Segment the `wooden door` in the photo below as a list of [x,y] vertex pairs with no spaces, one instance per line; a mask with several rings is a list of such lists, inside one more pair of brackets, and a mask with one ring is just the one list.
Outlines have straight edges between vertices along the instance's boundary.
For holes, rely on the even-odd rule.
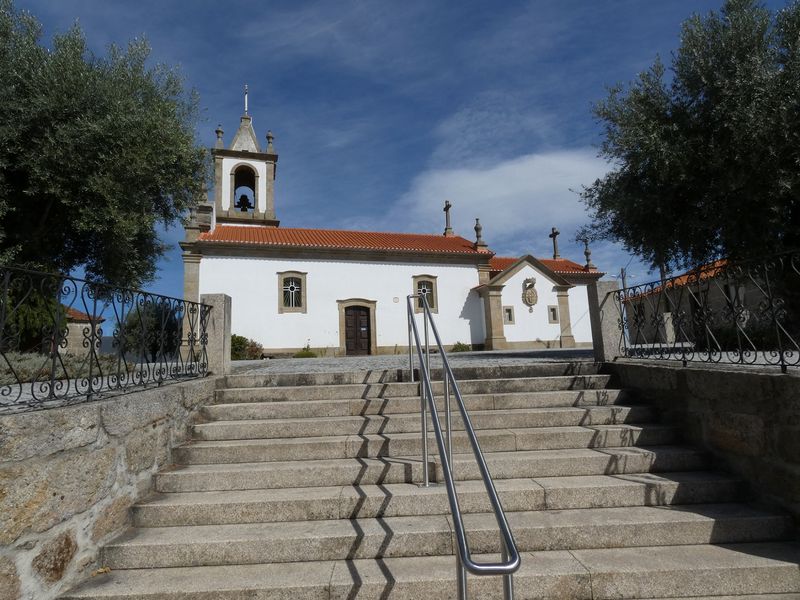
[[358,306],[345,307],[345,331],[346,355],[368,355],[370,352],[370,341],[371,337],[369,308]]

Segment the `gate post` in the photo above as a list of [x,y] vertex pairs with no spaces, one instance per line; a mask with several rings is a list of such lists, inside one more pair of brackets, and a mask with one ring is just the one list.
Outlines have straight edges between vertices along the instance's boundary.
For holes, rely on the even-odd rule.
[[209,294],[201,296],[201,303],[211,306],[207,327],[207,334],[208,338],[206,349],[208,360],[208,370],[214,375],[220,376],[229,374],[231,370],[231,320],[232,298],[225,294]]
[[622,332],[619,326],[620,315],[613,292],[618,291],[618,284],[613,281],[594,281],[587,285],[588,302],[593,344],[594,358],[597,363],[610,361],[620,355],[619,344]]

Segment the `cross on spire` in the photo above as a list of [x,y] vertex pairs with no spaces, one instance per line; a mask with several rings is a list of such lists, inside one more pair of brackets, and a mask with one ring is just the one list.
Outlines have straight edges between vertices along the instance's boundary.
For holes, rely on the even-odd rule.
[[249,85],[245,84],[244,89],[244,114],[247,115],[248,113],[248,86]]
[[558,249],[558,245],[557,238],[560,233],[556,227],[552,227],[551,232],[548,237],[553,240],[553,259],[559,259],[560,257]]

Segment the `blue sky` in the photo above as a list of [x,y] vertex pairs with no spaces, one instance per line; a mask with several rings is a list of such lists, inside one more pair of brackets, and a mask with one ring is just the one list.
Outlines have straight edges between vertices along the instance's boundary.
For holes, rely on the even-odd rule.
[[[591,113],[591,104],[605,97],[606,86],[632,80],[660,54],[666,60],[679,44],[681,22],[692,13],[718,9],[722,0],[638,0],[436,1],[288,1],[17,0],[16,6],[37,15],[48,37],[78,22],[95,52],[143,35],[151,43],[154,61],[180,66],[188,86],[198,89],[204,116],[197,133],[202,144],[213,145],[215,125],[221,123],[229,143],[243,110],[242,85],[249,84],[250,114],[262,145],[267,128],[273,130],[279,158],[276,186],[276,212],[283,226],[338,228],[440,233],[443,228],[442,202],[450,199],[455,233],[473,239],[474,217],[481,217],[484,238],[499,255],[551,255],[550,227],[559,227],[561,255],[582,262],[582,246],[572,242],[576,229],[589,219],[575,191],[603,174],[608,166],[596,157],[600,130]],[[179,227],[164,234],[174,249],[160,262],[158,279],[146,288],[161,293],[182,296],[182,265],[177,244],[183,232]],[[596,244],[591,258],[599,268],[613,274],[627,264],[636,284],[649,280],[646,267],[611,244]],[[773,8],[785,5],[778,0],[766,3]]]

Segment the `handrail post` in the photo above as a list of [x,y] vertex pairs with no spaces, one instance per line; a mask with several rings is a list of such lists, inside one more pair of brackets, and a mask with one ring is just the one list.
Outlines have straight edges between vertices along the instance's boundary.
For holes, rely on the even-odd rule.
[[[429,330],[428,316],[427,318],[427,311],[423,310],[424,333],[425,353],[426,367],[428,374],[428,378],[431,379],[430,360]],[[427,307],[427,302],[423,294],[421,297],[423,301],[424,306]]]
[[411,320],[413,317],[413,313],[411,310],[409,301],[407,303],[408,339],[408,352],[409,366],[410,382],[414,383],[413,355],[412,357],[412,325]]
[[446,421],[447,441],[447,448],[448,460],[450,464],[451,472],[454,472],[454,466],[452,460],[452,424],[450,398],[450,379],[445,371],[444,378],[444,396]]
[[[513,600],[514,595],[513,580],[512,574],[502,575],[503,583],[503,600]],[[501,533],[502,560],[505,562],[508,560],[509,556],[508,548]]]
[[457,600],[467,600],[467,573],[462,561],[458,552],[456,552],[456,569],[457,591]]
[[422,442],[423,479],[423,487],[429,487],[429,471],[428,448],[427,414],[426,400],[425,396],[426,393],[421,379],[420,384],[421,416]]

